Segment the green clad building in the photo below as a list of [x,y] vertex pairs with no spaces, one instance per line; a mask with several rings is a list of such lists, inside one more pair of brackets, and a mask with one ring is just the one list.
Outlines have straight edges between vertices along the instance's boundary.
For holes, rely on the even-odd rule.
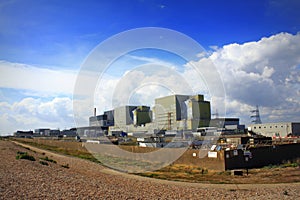
[[211,118],[210,101],[205,101],[203,95],[197,95],[193,96],[185,95],[173,95],[164,97],[155,99],[155,105],[154,112],[155,120],[154,118],[156,124],[159,129],[172,130],[183,130],[181,129],[195,130],[200,127],[208,126]]

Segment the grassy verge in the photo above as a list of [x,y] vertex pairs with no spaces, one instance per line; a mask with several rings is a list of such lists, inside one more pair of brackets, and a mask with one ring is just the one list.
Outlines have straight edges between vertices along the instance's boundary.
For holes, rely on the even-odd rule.
[[43,141],[28,139],[15,139],[15,141],[33,146],[38,148],[47,150],[62,154],[76,157],[89,160],[98,163],[100,163],[96,158],[85,149],[84,148],[80,149],[76,148],[70,148],[59,145],[59,143],[47,144],[43,143]]

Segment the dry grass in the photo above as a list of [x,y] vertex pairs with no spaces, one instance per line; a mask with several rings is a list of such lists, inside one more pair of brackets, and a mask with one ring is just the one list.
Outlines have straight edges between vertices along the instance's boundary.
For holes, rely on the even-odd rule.
[[82,147],[82,144],[79,142],[71,141],[55,140],[35,139],[19,139],[19,138],[14,140],[40,148],[48,150],[67,155],[69,155],[89,160],[95,162],[100,162],[89,152],[88,152],[86,148]]
[[249,170],[249,174],[247,175],[245,170],[243,170],[243,176],[235,176],[231,175],[231,171],[222,171],[224,172],[210,170],[194,166],[179,164],[174,164],[154,172],[140,173],[139,175],[143,176],[170,180],[192,182],[210,183],[219,184],[233,184],[242,184],[265,183],[285,183],[300,182],[300,167],[283,167],[280,165],[271,169],[265,168],[257,169],[253,169]]
[[[139,173],[138,175],[155,178],[179,181],[210,183],[233,183],[237,184],[244,183],[285,183],[300,182],[300,169],[298,165],[294,163],[288,163],[278,166],[270,166],[259,169],[250,169],[248,175],[246,175],[246,170],[244,170],[244,176],[232,176],[230,171],[211,170],[206,167],[199,161],[200,159],[194,158],[190,155],[195,151],[189,150],[172,164],[157,171],[144,173]],[[47,140],[39,139],[18,139],[18,141],[44,149],[64,154],[86,159],[99,163],[99,161],[84,148],[81,143],[73,141]],[[156,149],[150,148],[142,148],[134,146],[121,146],[119,147],[130,152],[141,153],[148,153]],[[104,158],[108,159],[112,162],[115,162],[114,158]],[[138,166],[145,163],[137,163]]]

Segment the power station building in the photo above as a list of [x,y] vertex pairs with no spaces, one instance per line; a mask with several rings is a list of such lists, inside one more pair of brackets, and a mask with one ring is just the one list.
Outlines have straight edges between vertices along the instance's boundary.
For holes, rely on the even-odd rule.
[[144,126],[148,123],[151,123],[152,119],[152,110],[151,112],[150,107],[144,106],[138,106],[137,108],[133,110],[133,124],[136,126]]
[[89,118],[89,125],[93,127],[100,127],[104,130],[113,131],[136,132],[147,132],[155,130],[192,130],[196,131],[198,127],[208,127],[211,119],[210,101],[205,101],[203,95],[173,95],[155,99],[155,105],[152,111],[149,106],[133,106],[129,105],[117,107],[113,110],[104,112],[104,114],[96,116],[96,112],[92,117]]
[[248,131],[250,131],[256,134],[262,135],[270,137],[279,137],[296,136],[300,136],[300,123],[292,122],[280,122],[278,123],[269,123],[257,124],[253,124],[248,126]]
[[[177,94],[155,99],[155,104],[152,110],[147,106],[135,106],[129,105],[118,107],[113,110],[105,111],[103,115],[96,116],[96,111],[94,114],[89,120],[90,123],[88,129],[87,127],[83,128],[78,131],[84,135],[90,135],[90,132],[95,132],[95,135],[99,135],[116,134],[125,132],[129,134],[134,133],[135,135],[142,134],[158,133],[161,131],[179,131],[188,130],[193,132],[197,132],[205,134],[210,133],[217,134],[243,134],[245,130],[245,126],[239,124],[239,118],[219,118],[211,119],[211,109],[209,101],[205,101],[203,95],[180,95]],[[252,124],[248,126],[248,131],[259,135],[263,135],[269,137],[277,137],[300,136],[300,122],[281,122],[277,123]]]
[[151,122],[152,120],[152,112],[148,106],[120,106],[122,107],[115,108],[114,111],[114,120],[115,124],[114,126],[119,128],[123,128],[129,125],[141,126]]
[[113,126],[114,124],[114,110],[106,111],[105,111],[103,115],[96,115],[96,108],[94,111],[94,116],[90,117],[89,120],[89,126],[94,126],[92,127],[97,126],[104,127]]
[[156,124],[158,129],[171,130],[184,130],[188,129],[191,130],[195,130],[200,127],[208,126],[211,118],[210,101],[204,101],[203,95],[197,95],[193,96],[185,95],[172,95],[164,97],[155,99],[155,103],[154,112],[155,120],[154,120]]

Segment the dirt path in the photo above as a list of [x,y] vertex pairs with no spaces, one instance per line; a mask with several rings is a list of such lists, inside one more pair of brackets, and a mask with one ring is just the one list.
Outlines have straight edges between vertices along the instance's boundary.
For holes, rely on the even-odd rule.
[[[242,199],[300,199],[300,183],[290,184],[261,184],[257,185],[241,184],[237,185],[233,184],[212,184],[190,183],[170,181],[154,179],[127,174],[108,169],[98,164],[85,160],[68,156],[62,155],[19,143],[17,145],[7,141],[0,141],[0,154],[1,158],[0,167],[0,199],[14,198],[17,199],[23,198],[30,199],[34,198],[67,199],[143,199]],[[26,151],[35,157],[38,161],[18,160],[14,159],[17,151]],[[37,159],[43,156],[47,156],[57,161],[57,164],[51,163],[47,166],[41,165]],[[69,169],[61,167],[61,165],[68,165]],[[30,150],[23,148],[25,147],[30,148]]]

